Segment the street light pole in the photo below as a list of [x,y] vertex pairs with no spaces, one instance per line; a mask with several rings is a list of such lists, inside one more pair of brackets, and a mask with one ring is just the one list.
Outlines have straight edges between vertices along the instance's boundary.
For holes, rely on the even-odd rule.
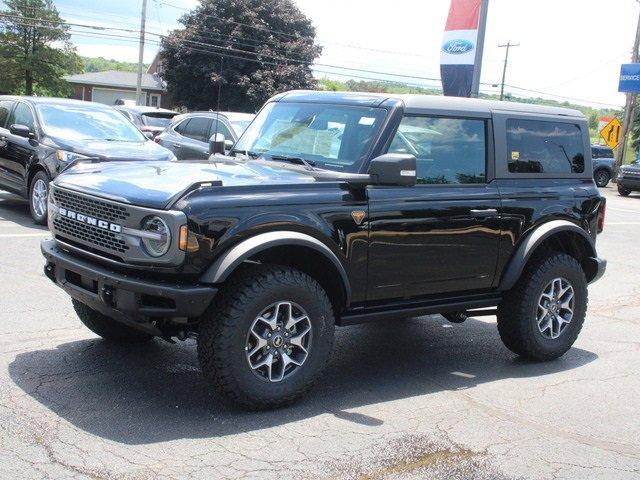
[[521,45],[518,43],[513,43],[509,40],[506,44],[499,44],[498,47],[502,48],[506,47],[505,58],[503,68],[501,85],[500,94],[500,101],[502,101],[504,97],[504,88],[505,84],[506,72],[508,61],[510,47],[515,47]]
[[143,59],[144,55],[145,27],[146,20],[146,16],[147,0],[142,1],[141,23],[140,34],[139,49],[138,70],[137,74],[136,95],[136,104],[141,105],[142,87]]
[[[628,134],[633,120],[635,105],[635,94],[630,92],[626,93],[626,98],[622,130],[622,137],[621,142],[618,147],[617,157],[614,166],[614,174],[617,174],[619,167],[623,164],[626,147]],[[640,41],[640,12],[639,15],[633,49],[632,52],[632,63],[639,63],[640,59],[639,53]]]

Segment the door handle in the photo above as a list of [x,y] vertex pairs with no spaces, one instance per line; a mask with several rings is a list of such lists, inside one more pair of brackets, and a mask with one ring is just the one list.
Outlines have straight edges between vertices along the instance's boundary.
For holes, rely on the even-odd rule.
[[498,210],[496,209],[471,209],[470,212],[471,216],[475,218],[480,218],[493,217],[498,216]]
[[174,143],[173,146],[175,148],[181,148],[181,145],[179,144]]

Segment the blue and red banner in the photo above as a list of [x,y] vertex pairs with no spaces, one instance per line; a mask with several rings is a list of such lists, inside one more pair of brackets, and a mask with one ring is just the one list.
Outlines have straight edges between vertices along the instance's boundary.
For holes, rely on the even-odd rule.
[[441,76],[444,95],[449,96],[469,97],[471,93],[478,40],[478,29],[481,7],[481,0],[452,0],[446,24],[441,52]]

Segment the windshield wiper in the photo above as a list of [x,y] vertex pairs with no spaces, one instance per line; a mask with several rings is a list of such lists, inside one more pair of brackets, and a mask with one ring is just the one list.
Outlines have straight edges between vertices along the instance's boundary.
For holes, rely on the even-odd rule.
[[282,155],[268,155],[268,159],[272,160],[281,161],[292,163],[305,166],[307,170],[314,170],[315,162],[299,157]]
[[257,152],[253,151],[244,150],[240,149],[235,149],[235,148],[230,151],[230,153],[240,153],[252,159],[258,158],[261,154]]

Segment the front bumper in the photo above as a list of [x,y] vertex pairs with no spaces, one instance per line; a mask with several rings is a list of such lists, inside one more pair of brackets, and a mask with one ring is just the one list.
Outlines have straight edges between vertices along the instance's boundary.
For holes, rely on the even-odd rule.
[[46,239],[41,244],[41,250],[46,260],[44,271],[46,276],[68,293],[71,297],[112,318],[128,323],[145,323],[150,318],[196,318],[203,314],[217,292],[217,288],[206,285],[186,285],[159,280],[152,281],[117,272],[70,254],[59,247],[54,239]]
[[618,176],[616,180],[618,186],[621,186],[627,189],[632,190],[640,190],[640,178],[634,177],[635,178],[626,177],[622,177]]

